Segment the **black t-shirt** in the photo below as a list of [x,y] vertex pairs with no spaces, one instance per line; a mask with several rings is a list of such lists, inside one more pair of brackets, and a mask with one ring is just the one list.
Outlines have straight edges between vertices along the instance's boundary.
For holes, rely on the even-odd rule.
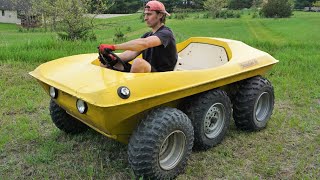
[[156,47],[145,49],[147,50],[142,51],[142,57],[151,64],[153,70],[160,72],[168,71],[172,71],[174,68],[177,61],[177,56],[178,58],[177,52],[175,38],[172,32],[168,27],[164,26],[161,26],[155,33],[149,32],[144,34],[141,38],[145,38],[151,36],[156,36],[161,40],[162,44],[162,45]]

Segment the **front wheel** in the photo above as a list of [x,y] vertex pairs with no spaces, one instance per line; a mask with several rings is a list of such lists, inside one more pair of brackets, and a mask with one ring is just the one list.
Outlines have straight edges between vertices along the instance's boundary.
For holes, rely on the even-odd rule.
[[260,76],[257,76],[252,78],[244,80],[245,81],[241,82],[239,90],[234,100],[234,109],[233,116],[237,127],[244,130],[260,130],[266,127],[266,125],[272,114],[274,106],[274,91],[270,81]]
[[51,98],[50,104],[50,108],[49,106],[51,118],[54,124],[61,130],[67,133],[74,134],[80,133],[86,131],[88,128],[88,126],[71,116],[62,108],[53,100]]
[[181,111],[175,108],[163,107],[154,110],[141,122],[137,129],[132,135],[129,142],[128,151],[129,162],[133,170],[137,177],[142,177],[145,179],[172,179],[182,173],[186,167],[188,158],[191,153],[193,144],[193,129],[190,119]]

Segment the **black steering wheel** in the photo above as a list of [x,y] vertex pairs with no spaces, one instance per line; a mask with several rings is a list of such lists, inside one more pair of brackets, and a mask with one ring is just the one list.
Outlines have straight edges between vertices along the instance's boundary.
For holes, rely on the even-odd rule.
[[[130,67],[128,63],[122,60],[114,53],[110,49],[106,48],[105,48],[103,53],[102,54],[99,50],[99,59],[102,64],[108,66],[106,67],[117,71],[124,72],[128,72],[130,71]],[[124,69],[119,69],[114,66],[118,63],[122,64],[123,68]],[[115,59],[113,58],[112,57],[112,56],[116,58]]]

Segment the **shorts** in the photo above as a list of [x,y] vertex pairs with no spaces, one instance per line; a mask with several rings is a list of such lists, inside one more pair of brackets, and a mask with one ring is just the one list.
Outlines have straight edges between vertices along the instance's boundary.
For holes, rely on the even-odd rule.
[[[130,72],[132,65],[130,63],[126,62],[126,65],[130,68],[128,69],[130,70],[125,72]],[[154,68],[151,64],[151,72],[158,72],[156,68]]]

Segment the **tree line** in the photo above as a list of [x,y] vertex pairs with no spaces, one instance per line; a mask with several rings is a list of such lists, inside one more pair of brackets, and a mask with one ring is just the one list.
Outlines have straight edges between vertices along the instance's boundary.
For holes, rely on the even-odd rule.
[[[247,8],[256,7],[261,7],[268,1],[260,0],[219,0],[221,1],[215,0],[163,0],[159,0],[164,3],[168,12],[175,12],[175,10],[191,9],[196,10],[205,10],[205,3],[211,3],[216,4],[223,3],[225,8],[236,10]],[[144,4],[150,0],[114,0],[114,4],[107,10],[102,13],[114,13],[118,14],[127,13],[132,13],[136,12],[140,9],[143,8]],[[279,0],[279,2],[284,2],[289,4],[296,9],[302,9],[305,7],[310,7],[318,0]],[[97,0],[92,0],[95,1]]]
[[[19,6],[30,7],[28,8],[23,8],[23,12],[19,12],[25,17],[33,17],[35,16],[42,17],[42,25],[46,31],[47,29],[58,32],[59,37],[70,40],[83,39],[96,39],[93,30],[94,26],[93,22],[94,16],[88,16],[85,14],[95,14],[108,13],[113,14],[134,13],[139,10],[143,10],[144,5],[150,0],[9,0],[18,7]],[[166,8],[170,13],[185,11],[207,10],[210,13],[212,17],[218,17],[223,8],[233,9],[254,8],[260,8],[262,14],[266,17],[291,17],[293,7],[300,8],[307,6],[311,7],[317,0],[233,0],[160,0],[165,4]]]

